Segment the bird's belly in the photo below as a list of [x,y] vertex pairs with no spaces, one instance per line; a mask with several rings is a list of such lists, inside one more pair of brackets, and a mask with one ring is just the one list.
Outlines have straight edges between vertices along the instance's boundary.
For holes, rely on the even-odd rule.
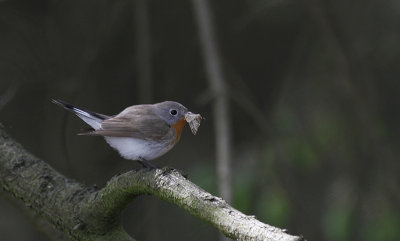
[[174,143],[170,141],[164,140],[155,141],[149,140],[138,139],[130,137],[105,137],[105,139],[109,145],[118,150],[121,156],[127,159],[134,160],[138,160],[141,158],[148,160],[152,160],[164,154],[170,150],[174,145]]

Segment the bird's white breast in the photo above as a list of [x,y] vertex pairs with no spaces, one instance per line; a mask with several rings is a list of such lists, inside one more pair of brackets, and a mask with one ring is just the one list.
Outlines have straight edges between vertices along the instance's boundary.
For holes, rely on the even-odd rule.
[[141,158],[148,160],[152,160],[164,154],[170,150],[174,146],[173,142],[165,140],[153,141],[155,140],[146,140],[129,137],[105,137],[105,139],[109,145],[118,150],[121,156],[127,159],[134,160],[138,160]]

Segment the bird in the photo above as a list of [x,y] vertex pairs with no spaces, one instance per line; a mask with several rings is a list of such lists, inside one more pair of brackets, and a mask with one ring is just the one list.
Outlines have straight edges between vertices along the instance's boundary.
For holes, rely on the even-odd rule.
[[[88,131],[77,135],[99,136],[103,136],[108,144],[113,148],[117,150],[122,157],[126,159],[138,161],[144,167],[159,168],[150,161],[163,155],[173,148],[180,140],[181,134],[186,122],[185,115],[192,114],[186,107],[179,103],[174,101],[168,101],[152,104],[141,104],[128,107],[118,114],[111,116],[101,114],[78,107],[61,100],[52,99],[52,102],[73,113],[85,122],[92,128]],[[195,133],[192,128],[193,135]]]

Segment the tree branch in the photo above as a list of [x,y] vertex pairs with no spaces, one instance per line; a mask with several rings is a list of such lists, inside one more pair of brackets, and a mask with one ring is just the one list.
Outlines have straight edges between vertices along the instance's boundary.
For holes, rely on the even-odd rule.
[[138,171],[131,171],[113,178],[109,181],[105,187],[99,190],[95,188],[87,187],[73,180],[64,177],[42,161],[30,154],[8,136],[0,125],[0,184],[5,191],[21,200],[30,208],[53,224],[55,228],[64,232],[74,239],[79,240],[135,240],[122,229],[120,215],[125,206],[137,196],[142,195],[152,195],[183,208],[191,214],[212,224],[227,236],[239,240],[276,240],[299,241],[303,238],[289,235],[283,230],[265,224],[257,220],[252,216],[247,216],[234,209],[223,200],[208,193],[189,181],[177,171],[169,168],[158,169],[154,170],[142,169]]
[[8,201],[15,207],[20,210],[27,219],[31,221],[37,230],[38,231],[45,235],[50,240],[65,241],[69,241],[68,235],[61,231],[54,229],[53,225],[41,216],[37,214],[34,210],[27,206],[25,204],[23,201],[12,196],[8,193],[3,190],[0,190],[0,197]]

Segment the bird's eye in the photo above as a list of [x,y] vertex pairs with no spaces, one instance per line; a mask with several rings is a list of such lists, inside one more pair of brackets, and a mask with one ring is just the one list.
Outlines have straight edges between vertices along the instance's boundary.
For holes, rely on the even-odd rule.
[[170,112],[171,115],[175,116],[177,114],[177,110],[173,109],[171,109]]

